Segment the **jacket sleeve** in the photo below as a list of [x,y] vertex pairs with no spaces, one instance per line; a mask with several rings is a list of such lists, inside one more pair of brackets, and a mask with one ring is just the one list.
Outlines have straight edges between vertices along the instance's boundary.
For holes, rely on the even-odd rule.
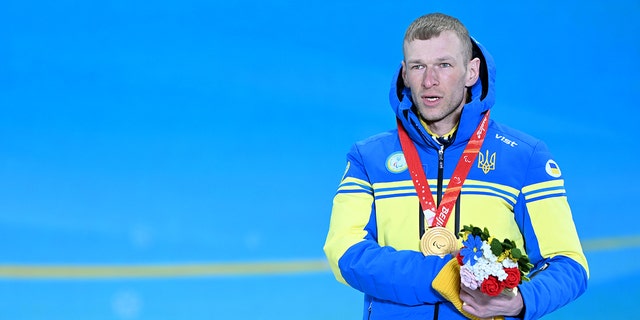
[[535,267],[530,275],[531,281],[523,282],[519,287],[526,306],[524,319],[537,319],[553,311],[578,298],[587,289],[588,267],[573,220],[560,169],[543,143],[539,143],[535,148],[527,174],[527,181],[521,191],[515,211],[516,217],[521,217],[520,223],[525,241],[525,249]]
[[425,257],[422,253],[410,250],[397,250],[389,246],[380,246],[377,241],[376,212],[373,187],[368,177],[357,145],[355,145],[347,156],[347,168],[334,198],[329,229],[324,248],[328,261],[337,280],[376,298],[406,305],[417,305],[442,301],[442,297],[431,287],[432,280],[449,259],[436,256]]

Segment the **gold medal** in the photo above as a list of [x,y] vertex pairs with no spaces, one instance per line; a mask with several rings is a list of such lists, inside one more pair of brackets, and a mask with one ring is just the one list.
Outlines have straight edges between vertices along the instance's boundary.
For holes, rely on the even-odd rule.
[[425,231],[421,239],[420,247],[422,252],[425,256],[436,255],[443,257],[448,254],[454,252],[457,248],[457,239],[453,233],[444,227],[431,227]]

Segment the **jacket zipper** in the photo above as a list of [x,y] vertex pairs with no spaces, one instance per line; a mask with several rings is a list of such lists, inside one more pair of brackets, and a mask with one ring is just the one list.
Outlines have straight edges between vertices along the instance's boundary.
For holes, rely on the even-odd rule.
[[[436,203],[436,207],[438,207],[441,201],[442,197],[443,190],[444,162],[444,145],[435,139],[434,140],[438,143],[439,147],[438,152],[438,171],[437,184]],[[424,223],[424,214],[423,210],[425,209],[419,204],[419,238],[422,237],[427,227]]]
[[[439,207],[442,197],[443,190],[444,168],[444,145],[435,139],[434,140],[438,143],[439,147],[438,152],[438,171],[437,184],[436,203],[436,207]],[[419,237],[420,239],[423,235],[427,226],[424,225],[424,214],[423,212],[424,208],[419,204]]]
[[[439,207],[442,199],[443,188],[444,170],[444,145],[438,142],[439,146],[438,155],[438,167],[437,190],[437,201],[436,207]],[[439,308],[440,304],[439,302],[434,305],[434,315],[433,319],[435,320],[439,319]]]
[[439,207],[442,197],[443,190],[444,168],[444,145],[443,145],[438,142],[440,147],[439,146],[438,155],[438,169],[437,190],[437,198],[436,207]]
[[[440,203],[443,195],[444,166],[444,154],[445,146],[439,142],[440,147],[438,151],[438,172],[437,203],[438,207]],[[458,237],[458,230],[460,230],[460,201],[461,195],[459,195],[456,200],[455,209],[454,213],[455,217],[454,233],[457,239]]]
[[368,318],[366,318],[370,320],[371,319],[372,307],[373,301],[371,301],[369,306],[368,309]]

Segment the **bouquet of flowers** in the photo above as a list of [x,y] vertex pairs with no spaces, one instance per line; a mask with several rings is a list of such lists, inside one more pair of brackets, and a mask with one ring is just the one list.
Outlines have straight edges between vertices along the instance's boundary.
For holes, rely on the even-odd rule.
[[472,225],[463,227],[460,234],[463,246],[456,257],[460,268],[461,284],[473,290],[480,288],[481,292],[491,296],[496,296],[504,292],[508,294],[515,294],[518,286],[523,280],[528,281],[527,275],[533,266],[527,256],[516,246],[515,242],[508,239],[501,241],[491,236],[487,228],[481,229]]

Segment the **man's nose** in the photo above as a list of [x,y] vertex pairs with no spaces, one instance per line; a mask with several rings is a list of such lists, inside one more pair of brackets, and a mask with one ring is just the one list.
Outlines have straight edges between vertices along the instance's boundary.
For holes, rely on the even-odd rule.
[[428,88],[439,85],[437,74],[433,68],[427,68],[425,71],[423,81],[423,87]]

